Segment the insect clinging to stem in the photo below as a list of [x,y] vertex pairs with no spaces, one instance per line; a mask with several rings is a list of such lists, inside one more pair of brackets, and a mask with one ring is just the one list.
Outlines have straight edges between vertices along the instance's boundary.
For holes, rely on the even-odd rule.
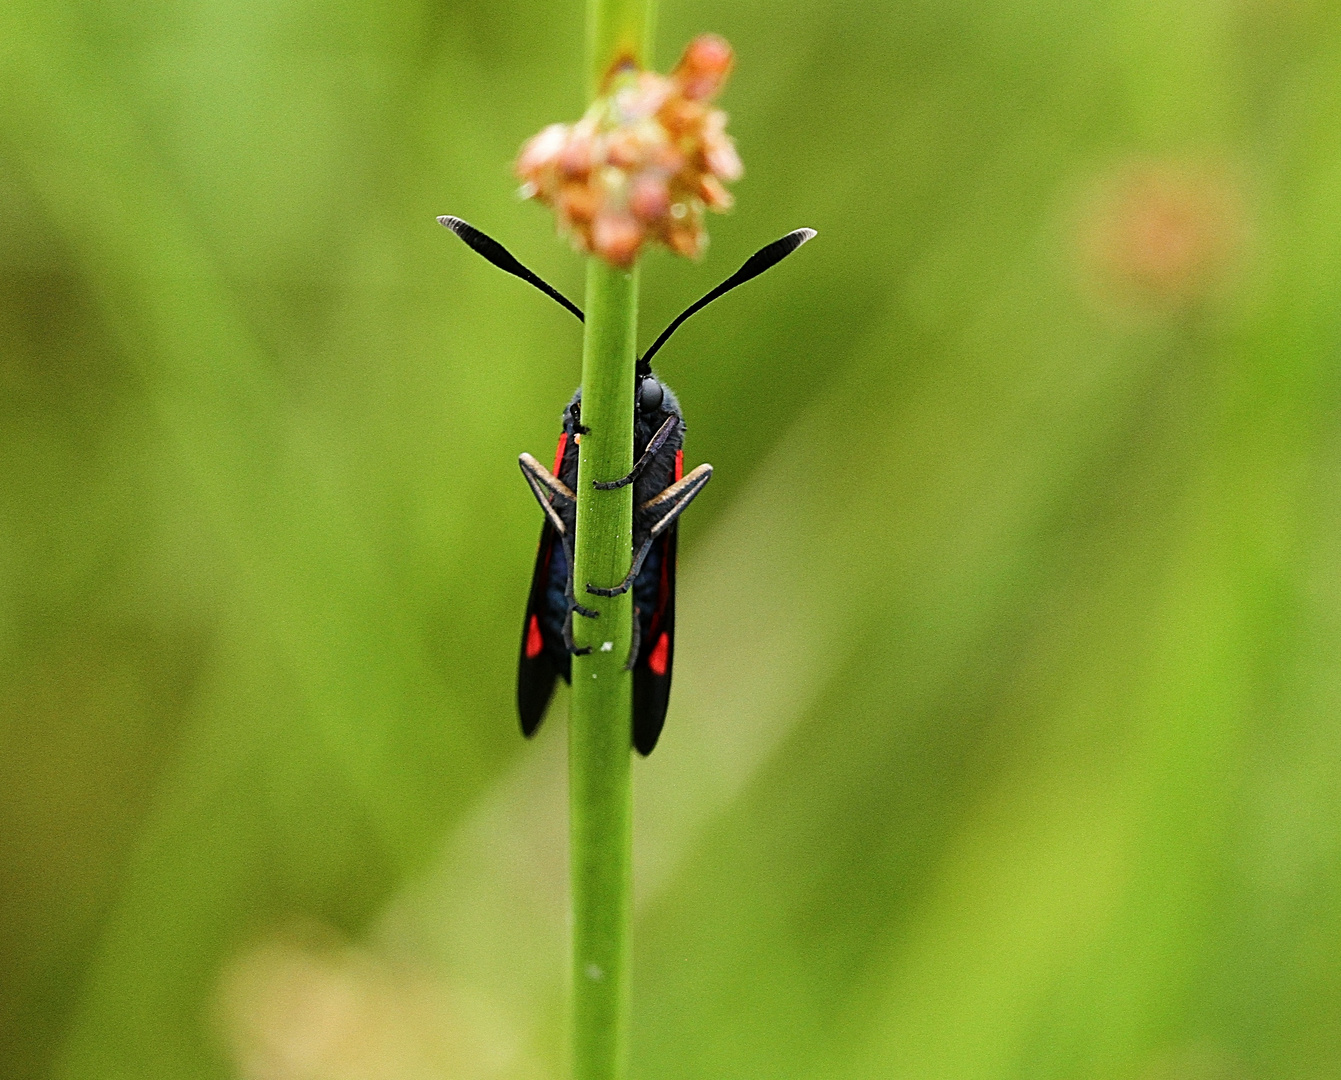
[[[652,372],[650,361],[685,320],[724,294],[770,268],[817,234],[805,227],[791,232],[757,251],[737,271],[678,315],[638,360],[635,373],[633,469],[623,479],[593,483],[596,489],[609,490],[634,485],[633,558],[625,580],[611,589],[585,584],[586,594],[609,597],[633,590],[634,613],[628,667],[633,673],[632,743],[641,755],[650,755],[662,730],[669,699],[675,639],[675,597],[678,518],[711,479],[712,466],[705,464],[683,473],[684,418],[675,394]],[[581,388],[566,407],[552,471],[527,453],[520,454],[521,471],[545,514],[524,620],[517,683],[517,703],[523,735],[530,737],[540,724],[558,677],[571,681],[571,656],[591,651],[576,647],[572,631],[574,616],[594,618],[599,614],[579,602],[573,579],[578,483],[578,437],[586,431],[580,420]],[[459,218],[444,215],[437,220],[495,266],[528,282],[583,320],[583,313],[574,303],[522,264],[498,242]]]

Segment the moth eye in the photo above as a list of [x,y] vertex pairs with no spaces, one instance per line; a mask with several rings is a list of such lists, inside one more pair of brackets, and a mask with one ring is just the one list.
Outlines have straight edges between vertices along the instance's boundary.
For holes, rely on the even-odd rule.
[[642,380],[639,391],[639,409],[645,413],[652,413],[660,409],[663,399],[663,390],[661,385],[655,377],[648,376]]

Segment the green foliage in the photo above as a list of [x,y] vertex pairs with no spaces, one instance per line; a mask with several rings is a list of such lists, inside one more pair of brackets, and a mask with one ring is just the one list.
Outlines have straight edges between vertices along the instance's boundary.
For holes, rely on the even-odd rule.
[[[641,1078],[1308,1078],[1341,1074],[1341,479],[1341,18],[1324,0],[1086,4],[1016,0],[849,5],[662,5],[660,67],[703,29],[730,39],[739,65],[723,100],[748,171],[701,267],[654,254],[642,266],[643,341],[766,240],[808,224],[820,240],[684,327],[657,365],[688,411],[688,464],[712,461],[715,481],[683,521],[675,697],[659,749],[635,770],[637,850],[632,1075]],[[11,0],[0,16],[0,1070],[16,1078],[423,1075],[560,1076],[563,1068],[563,708],[530,747],[517,736],[511,698],[520,619],[540,517],[514,465],[521,449],[546,459],[579,372],[580,334],[569,315],[453,244],[433,215],[460,213],[570,295],[581,293],[582,261],[552,239],[546,215],[511,198],[509,164],[522,139],[584,104],[582,12],[568,5],[168,2],[109,5]],[[308,964],[268,998],[264,944],[280,937]],[[262,1071],[312,1047],[385,1063]]]

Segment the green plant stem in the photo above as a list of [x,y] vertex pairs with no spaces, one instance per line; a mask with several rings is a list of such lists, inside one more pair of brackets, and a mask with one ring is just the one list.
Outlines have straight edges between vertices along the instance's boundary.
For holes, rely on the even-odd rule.
[[627,58],[641,67],[648,67],[656,10],[656,0],[588,0],[586,36],[588,83],[588,97],[594,97],[601,91],[606,75],[617,60]]
[[631,747],[632,679],[625,666],[631,642],[632,594],[600,599],[584,592],[586,582],[610,587],[625,577],[631,561],[632,485],[612,491],[595,490],[590,481],[615,479],[631,469],[637,271],[624,272],[593,257],[588,268],[581,420],[589,430],[580,443],[575,582],[580,602],[600,612],[597,619],[574,617],[574,636],[579,646],[591,647],[591,654],[573,657],[569,734],[571,883],[573,912],[573,968],[572,1059],[574,1080],[613,1080],[623,1075],[627,1048],[632,818]]
[[[618,479],[632,468],[638,269],[623,271],[593,256],[588,265],[582,383],[581,421],[589,429],[580,442],[574,582],[579,602],[599,612],[597,619],[574,617],[574,638],[591,653],[573,657],[569,735],[571,893],[573,914],[571,1063],[573,1080],[621,1080],[626,1071],[629,1023],[629,944],[632,901],[632,791],[631,758],[632,676],[624,667],[630,650],[633,611],[631,593],[609,599],[586,594],[586,583],[610,587],[624,579],[632,558],[633,486],[612,490],[594,490],[591,481]],[[589,0],[587,29],[589,94],[598,95],[612,66],[625,59],[645,67],[654,9],[651,0]]]

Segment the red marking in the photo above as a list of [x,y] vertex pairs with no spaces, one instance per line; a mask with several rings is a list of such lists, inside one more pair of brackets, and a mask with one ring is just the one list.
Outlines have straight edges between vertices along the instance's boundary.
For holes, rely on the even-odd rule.
[[663,631],[649,657],[648,666],[653,673],[658,676],[664,676],[667,668],[669,645],[668,635]]
[[532,614],[529,621],[525,646],[525,655],[527,659],[533,659],[543,650],[543,640],[539,626],[537,615]]
[[567,431],[560,435],[552,470],[553,475],[558,477],[561,469],[568,436]]
[[683,450],[679,448],[676,452],[675,465],[675,479],[678,483],[683,477]]

